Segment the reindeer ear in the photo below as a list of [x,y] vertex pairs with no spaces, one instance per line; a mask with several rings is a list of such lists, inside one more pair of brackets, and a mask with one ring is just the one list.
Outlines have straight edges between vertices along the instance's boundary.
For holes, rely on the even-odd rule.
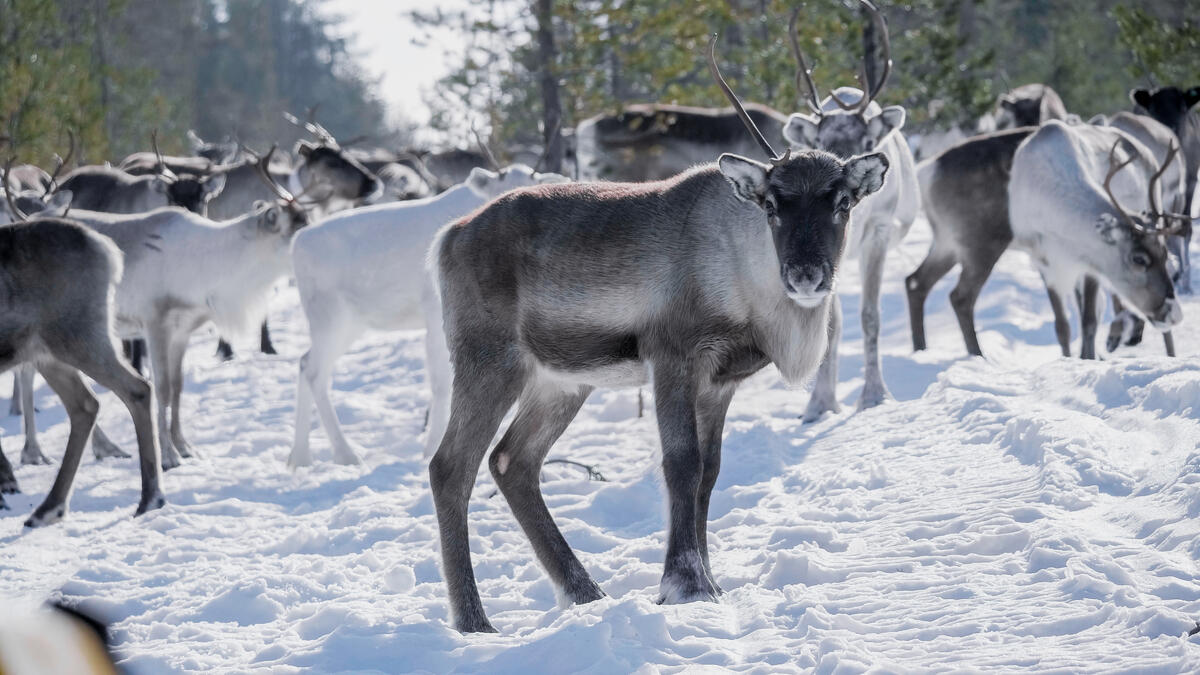
[[818,140],[819,120],[815,117],[799,113],[793,113],[789,118],[783,129],[783,136],[792,148],[806,148],[811,149],[817,147]]
[[883,108],[881,112],[867,121],[867,132],[874,141],[875,146],[881,144],[892,132],[902,128],[906,119],[906,110],[901,106],[894,105]]
[[1148,109],[1150,102],[1151,95],[1149,91],[1145,89],[1135,89],[1130,91],[1130,100],[1134,104]]
[[877,191],[883,186],[885,177],[889,167],[889,162],[882,152],[853,158],[844,163],[844,176],[853,200],[857,203],[867,196]]
[[718,160],[718,167],[722,174],[731,184],[737,197],[745,201],[761,206],[766,192],[769,166],[737,155],[725,153]]

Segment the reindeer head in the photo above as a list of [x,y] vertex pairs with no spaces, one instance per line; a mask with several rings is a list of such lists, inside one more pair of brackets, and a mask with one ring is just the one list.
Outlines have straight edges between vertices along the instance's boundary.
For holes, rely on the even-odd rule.
[[[890,42],[886,24],[878,10],[867,0],[859,0],[871,16],[882,46],[884,70],[877,83],[866,93],[853,87],[843,87],[831,92],[829,101],[837,107],[828,111],[821,104],[819,94],[799,45],[796,28],[800,7],[794,9],[789,24],[791,48],[798,65],[796,80],[797,91],[808,91],[806,102],[812,114],[796,113],[790,116],[783,133],[790,147],[818,149],[830,152],[844,159],[860,154],[874,151],[894,132],[902,128],[906,118],[905,108],[898,106],[890,106],[880,109],[874,102],[891,73]],[[859,76],[860,84],[868,81],[864,62],[863,74]]]
[[739,100],[721,76],[715,58],[716,34],[710,42],[709,65],[713,76],[752,135],[772,160],[767,164],[732,154],[723,154],[718,161],[719,170],[731,184],[737,197],[760,208],[766,217],[777,257],[782,284],[789,298],[802,307],[817,307],[828,298],[833,289],[837,271],[844,250],[850,210],[865,197],[881,188],[889,165],[887,158],[878,153],[843,160],[825,151],[804,151],[794,154],[789,148],[781,155],[777,154],[754,124]]
[[1160,88],[1152,92],[1145,89],[1135,89],[1130,92],[1130,99],[1142,112],[1169,127],[1179,135],[1181,131],[1183,120],[1190,108],[1200,103],[1200,85],[1184,90],[1174,86]]
[[1129,212],[1118,201],[1112,190],[1112,179],[1139,156],[1132,151],[1128,159],[1118,163],[1117,152],[1123,141],[1117,139],[1109,153],[1109,170],[1102,185],[1116,213],[1102,213],[1096,224],[1097,231],[1105,243],[1111,246],[1110,254],[1114,258],[1105,275],[1118,294],[1127,300],[1158,329],[1164,331],[1182,320],[1182,310],[1176,299],[1168,268],[1168,254],[1165,237],[1180,235],[1190,224],[1190,217],[1166,212],[1161,207],[1159,181],[1177,153],[1177,147],[1172,143],[1165,161],[1151,177],[1148,186],[1148,209],[1140,213]]
[[302,123],[293,115],[285,114],[287,120],[307,130],[316,137],[317,142],[299,141],[295,150],[302,162],[299,170],[301,183],[306,191],[313,185],[322,184],[327,191],[322,210],[326,213],[364,203],[371,203],[383,195],[383,185],[374,174],[343,149],[332,135],[313,119],[316,109],[310,109],[308,122]]

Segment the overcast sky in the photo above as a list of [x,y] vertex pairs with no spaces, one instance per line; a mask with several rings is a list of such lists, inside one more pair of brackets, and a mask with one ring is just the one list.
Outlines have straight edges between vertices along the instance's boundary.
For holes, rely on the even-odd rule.
[[435,3],[452,6],[460,3],[431,0],[329,0],[325,7],[330,11],[345,16],[344,30],[355,46],[354,50],[369,73],[380,78],[380,97],[387,103],[392,114],[399,114],[422,125],[429,120],[429,111],[423,100],[422,91],[433,86],[448,70],[443,51],[435,46],[422,47],[412,44],[416,29],[406,16],[413,9],[428,9]]

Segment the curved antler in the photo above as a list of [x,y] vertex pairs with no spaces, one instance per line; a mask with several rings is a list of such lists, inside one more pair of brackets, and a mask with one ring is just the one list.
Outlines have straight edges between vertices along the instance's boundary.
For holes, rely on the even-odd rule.
[[13,199],[11,185],[9,182],[9,175],[12,163],[15,161],[15,156],[10,156],[3,168],[3,172],[0,178],[5,195],[9,210],[13,217],[17,221],[24,221],[28,220],[28,216],[20,210]]
[[305,122],[301,122],[296,116],[288,112],[283,113],[284,118],[290,123],[296,126],[304,129],[317,138],[323,144],[335,148],[340,148],[334,136],[321,125],[317,123],[312,119],[319,105],[308,108],[309,121]]
[[176,182],[177,178],[169,172],[166,165],[157,143],[157,129],[153,129],[151,134],[153,151],[156,157],[159,177],[168,183],[172,183]]
[[50,179],[46,189],[43,194],[43,197],[57,191],[57,179],[62,169],[72,161],[76,147],[76,140],[72,130],[68,129],[69,144],[68,153],[66,159],[56,155],[56,166],[54,170],[50,175]]
[[715,48],[719,36],[714,32],[709,43],[709,67],[711,73],[722,91],[729,100],[740,118],[752,136],[768,156],[772,164],[776,166],[782,164],[790,159],[791,151],[788,147],[783,154],[777,154],[750,117],[738,98],[721,75],[715,56]]
[[494,170],[498,172],[502,170],[500,165],[496,158],[486,143],[485,144],[473,123],[472,124],[471,130],[481,151]]
[[1162,222],[1160,229],[1166,234],[1176,235],[1191,226],[1191,218],[1184,214],[1166,212],[1162,207],[1157,188],[1160,183],[1162,177],[1178,153],[1178,147],[1172,139],[1169,145],[1168,153],[1164,161],[1157,171],[1151,177],[1148,188],[1149,192],[1149,202],[1151,209],[1151,216],[1155,222]]
[[1136,159],[1136,154],[1131,153],[1129,158],[1120,164],[1116,163],[1116,152],[1121,143],[1121,139],[1118,139],[1110,150],[1108,158],[1109,162],[1109,169],[1103,182],[1103,186],[1110,201],[1126,223],[1135,230],[1144,232],[1144,228],[1139,225],[1134,217],[1121,206],[1111,189],[1111,181],[1118,172]]
[[848,104],[831,91],[830,97],[842,110],[862,115],[883,88],[890,76],[893,64],[891,57],[890,39],[886,23],[881,14],[874,4],[868,0],[860,0],[860,4],[867,10],[876,29],[883,52],[882,60],[884,68],[883,72],[874,86],[868,81],[865,54],[861,73],[858,77],[859,84],[863,89],[863,95],[857,103]]
[[273,145],[268,153],[264,156],[256,160],[256,168],[260,177],[272,190],[277,196],[290,204],[296,204],[296,197],[271,178],[268,170],[271,158],[278,147],[277,145]]
[[820,96],[811,75],[811,70],[808,66],[799,45],[797,26],[801,5],[794,8],[789,21],[789,36],[792,53],[798,64],[795,80],[796,82],[797,96],[802,96],[801,92],[803,88],[807,88],[809,95],[805,102],[813,113],[819,116],[823,114],[820,104]]

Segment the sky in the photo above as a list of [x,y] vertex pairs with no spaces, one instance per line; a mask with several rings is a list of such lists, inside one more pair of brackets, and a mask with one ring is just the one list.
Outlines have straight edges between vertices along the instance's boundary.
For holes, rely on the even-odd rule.
[[[429,10],[434,4],[427,0],[328,0],[325,6],[328,12],[344,16],[343,35],[350,38],[353,49],[368,72],[380,80],[380,97],[388,104],[390,113],[424,125],[431,114],[423,99],[423,92],[431,88],[449,69],[443,50],[433,46],[420,46],[412,43],[417,30],[406,14],[415,9]],[[434,0],[444,8],[459,5],[459,1]]]

